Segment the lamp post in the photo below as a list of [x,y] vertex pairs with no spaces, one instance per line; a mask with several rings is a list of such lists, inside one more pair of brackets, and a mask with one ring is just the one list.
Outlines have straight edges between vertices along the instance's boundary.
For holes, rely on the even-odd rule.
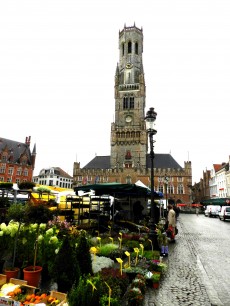
[[157,241],[156,225],[157,209],[156,205],[154,202],[154,150],[154,143],[153,136],[158,132],[155,128],[155,122],[157,114],[154,110],[154,108],[150,108],[146,115],[145,119],[146,121],[146,129],[149,136],[150,148],[151,171],[151,206],[150,225],[149,223],[150,228],[149,237],[152,242],[153,246],[155,250],[159,249],[158,240]]
[[169,179],[165,173],[164,181],[165,185],[165,189],[166,201],[166,210],[168,206],[168,196],[167,191]]

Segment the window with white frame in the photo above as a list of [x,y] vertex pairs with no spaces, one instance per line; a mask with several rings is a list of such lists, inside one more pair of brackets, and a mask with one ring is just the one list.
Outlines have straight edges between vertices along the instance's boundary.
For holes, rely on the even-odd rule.
[[18,167],[16,175],[21,176],[22,172],[22,170],[23,169],[19,168]]
[[11,175],[13,174],[14,170],[14,168],[13,167],[9,167],[8,170],[8,174]]
[[0,166],[0,173],[5,173],[5,166]]
[[168,184],[168,194],[173,194],[174,192],[173,191],[174,189],[172,184]]
[[163,193],[163,185],[159,185],[158,190],[158,191]]
[[183,194],[183,184],[179,184],[178,187],[178,194]]

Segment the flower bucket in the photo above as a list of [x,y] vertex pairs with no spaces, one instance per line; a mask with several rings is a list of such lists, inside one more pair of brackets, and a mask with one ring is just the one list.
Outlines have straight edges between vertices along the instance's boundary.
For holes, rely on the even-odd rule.
[[15,267],[13,268],[6,268],[3,270],[3,274],[7,275],[6,276],[6,282],[8,283],[11,277],[12,278],[16,278],[16,280],[19,276],[19,273],[20,269]]
[[30,286],[39,287],[40,279],[41,281],[41,275],[42,267],[40,266],[30,266],[23,269],[24,276],[24,280],[26,280],[28,285]]
[[159,287],[159,282],[153,282],[153,287],[154,289],[158,289]]

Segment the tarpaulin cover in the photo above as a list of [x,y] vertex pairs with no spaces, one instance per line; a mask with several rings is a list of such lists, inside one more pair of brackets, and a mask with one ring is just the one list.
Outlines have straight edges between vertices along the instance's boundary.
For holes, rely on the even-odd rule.
[[[98,184],[84,185],[73,188],[77,195],[78,191],[90,192],[90,190],[94,190],[95,191],[95,195],[102,195],[123,196],[151,197],[151,191],[147,188],[139,186],[135,184],[131,184],[111,183],[100,183]],[[159,198],[163,197],[163,194],[159,192],[154,192],[154,197]]]

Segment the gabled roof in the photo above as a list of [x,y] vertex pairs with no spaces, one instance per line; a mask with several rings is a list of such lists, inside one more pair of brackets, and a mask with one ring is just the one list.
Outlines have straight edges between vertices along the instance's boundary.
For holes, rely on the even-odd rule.
[[[165,168],[178,169],[182,170],[182,168],[171,155],[172,154],[156,153],[154,159],[154,168]],[[147,168],[151,168],[151,163],[150,154],[147,154],[146,158],[147,158],[146,162],[147,166]]]
[[5,149],[7,149],[8,150],[11,157],[10,161],[13,163],[18,163],[21,156],[21,155],[26,154],[26,155],[28,158],[28,164],[31,164],[31,155],[30,148],[28,144],[12,140],[3,138],[0,138],[0,152],[1,152]]
[[48,168],[45,168],[41,170],[40,169],[39,176],[46,175],[51,175],[53,174],[58,175],[65,178],[72,179],[72,176],[71,176],[59,167],[52,167]]
[[71,176],[59,167],[53,167],[54,169],[55,174],[60,175],[62,177],[63,177],[67,178],[72,179],[72,176]]
[[[182,170],[183,169],[175,160],[171,155],[172,154],[162,154],[156,153],[154,159],[154,168],[165,168],[178,169]],[[96,156],[87,164],[82,168],[84,169],[110,169],[110,156]],[[146,160],[147,168],[151,168],[151,163],[150,156],[148,153],[146,156]]]
[[213,164],[213,167],[216,173],[218,171],[224,166],[222,164]]
[[90,162],[83,167],[83,169],[110,169],[110,156],[95,156]]

